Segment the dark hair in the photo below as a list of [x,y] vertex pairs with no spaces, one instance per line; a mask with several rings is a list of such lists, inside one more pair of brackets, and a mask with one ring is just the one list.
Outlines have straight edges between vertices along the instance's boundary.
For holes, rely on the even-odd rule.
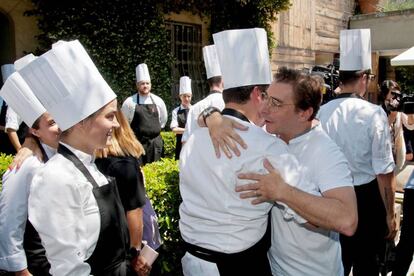
[[384,80],[381,85],[380,88],[379,101],[383,104],[387,96],[390,91],[396,89],[400,91],[401,90],[400,87],[397,82],[396,82],[392,80]]
[[355,83],[356,81],[364,75],[366,74],[370,74],[371,70],[369,69],[367,70],[349,71],[339,71],[339,80],[342,85],[346,85]]
[[40,126],[40,121],[43,116],[43,114],[37,118],[32,125],[31,128],[38,130]]
[[220,76],[215,76],[213,77],[212,77],[208,79],[207,80],[209,87],[212,87],[214,85],[220,85],[222,81],[222,77]]
[[254,87],[258,87],[262,92],[266,91],[269,85],[249,85],[251,86],[246,86],[230,88],[223,91],[223,99],[226,104],[229,103],[243,104],[247,102],[250,98],[250,95],[254,88]]
[[323,79],[318,76],[311,75],[305,74],[300,71],[293,69],[289,69],[285,67],[281,67],[278,71],[274,76],[275,83],[276,82],[284,83],[292,85],[293,95],[294,100],[296,109],[305,110],[312,107],[313,109],[313,113],[308,120],[314,119],[320,107],[322,99],[322,90],[324,82]]

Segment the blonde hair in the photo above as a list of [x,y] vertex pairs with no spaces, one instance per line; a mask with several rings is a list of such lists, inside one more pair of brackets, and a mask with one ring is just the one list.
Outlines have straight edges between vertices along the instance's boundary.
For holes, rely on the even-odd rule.
[[132,156],[138,158],[145,153],[144,149],[141,143],[139,142],[129,124],[126,118],[120,110],[119,107],[116,113],[116,118],[121,127],[119,127],[114,129],[113,134],[111,140],[111,145],[103,149],[96,150],[95,154],[96,158],[103,158],[107,156]]

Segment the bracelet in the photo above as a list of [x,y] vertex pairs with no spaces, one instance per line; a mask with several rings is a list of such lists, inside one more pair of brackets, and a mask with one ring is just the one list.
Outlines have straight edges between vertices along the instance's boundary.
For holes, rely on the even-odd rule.
[[201,115],[202,115],[205,126],[207,126],[206,119],[211,115],[216,112],[222,113],[221,112],[217,107],[209,106],[211,107],[209,107],[204,110],[203,111]]

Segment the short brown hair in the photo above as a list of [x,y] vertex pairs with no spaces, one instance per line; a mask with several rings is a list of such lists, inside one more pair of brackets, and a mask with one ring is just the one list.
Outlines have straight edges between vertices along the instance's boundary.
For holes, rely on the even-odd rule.
[[339,71],[339,80],[342,85],[346,85],[354,83],[365,74],[370,74],[371,72],[371,70],[367,69],[369,70],[350,71]]
[[324,82],[320,77],[305,74],[300,71],[292,69],[289,69],[285,67],[281,67],[278,71],[274,76],[274,82],[286,83],[292,85],[293,93],[293,97],[295,104],[296,109],[305,110],[312,107],[313,109],[313,113],[309,119],[310,120],[314,119],[320,107],[322,99],[322,90]]
[[209,87],[212,87],[213,85],[217,85],[217,86],[221,84],[222,80],[222,77],[220,76],[215,76],[213,77],[212,77],[208,79],[207,80]]
[[253,91],[254,87],[258,87],[261,91],[266,91],[269,85],[249,85],[251,86],[246,86],[230,88],[223,91],[223,99],[226,104],[229,103],[244,104],[249,101],[251,92]]

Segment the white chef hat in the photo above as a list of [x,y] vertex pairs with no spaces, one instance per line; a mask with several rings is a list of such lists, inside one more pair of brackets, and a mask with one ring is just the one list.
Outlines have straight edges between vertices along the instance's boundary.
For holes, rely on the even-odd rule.
[[203,47],[203,57],[207,75],[207,79],[209,79],[213,77],[220,76],[222,75],[215,45],[210,45]]
[[7,78],[14,72],[15,72],[15,69],[13,64],[5,64],[1,66],[1,71],[3,82],[6,82]]
[[150,82],[151,80],[149,72],[147,65],[148,64],[142,63],[136,67],[136,78],[137,82],[146,81]]
[[33,124],[46,110],[40,102],[33,93],[30,88],[17,71],[8,78],[0,91],[0,95],[4,98],[7,103],[22,119],[30,128]]
[[191,81],[191,79],[187,76],[182,76],[180,79],[179,95],[186,94],[192,94]]
[[371,69],[371,40],[370,29],[353,29],[351,30],[341,30],[340,35],[340,71],[357,71]]
[[19,59],[14,62],[14,67],[16,71],[18,71],[22,69],[25,66],[37,58],[37,57],[32,54],[29,54]]
[[266,31],[261,28],[253,28],[251,29],[242,29],[223,31],[212,35],[215,43],[225,88],[226,89],[251,85],[270,84],[272,79],[270,65]]
[[23,78],[31,88],[33,92],[57,123],[62,131],[66,130],[95,112],[117,97],[103,78],[85,50],[78,40],[67,42],[60,42],[54,45],[50,50],[27,65],[19,71]]

